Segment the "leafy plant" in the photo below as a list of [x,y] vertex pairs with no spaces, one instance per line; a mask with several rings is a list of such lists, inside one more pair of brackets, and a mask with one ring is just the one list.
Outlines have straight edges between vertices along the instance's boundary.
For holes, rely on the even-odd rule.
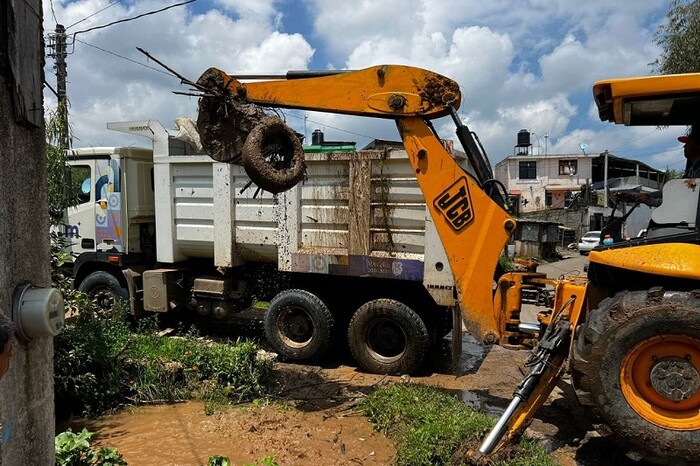
[[108,447],[101,447],[96,449],[91,447],[90,441],[95,434],[85,429],[78,433],[73,433],[70,429],[56,436],[55,441],[56,466],[126,466],[127,464],[116,448]]
[[[377,390],[360,404],[360,409],[369,419],[376,429],[398,442],[394,462],[398,465],[426,466],[435,465],[459,464],[458,458],[452,458],[463,443],[477,438],[494,424],[495,420],[469,407],[450,394],[440,389],[418,384],[394,384]],[[526,442],[517,451],[512,459],[493,461],[494,466],[553,466],[557,464],[545,453],[543,448],[531,442]]]
[[273,391],[272,374],[274,361],[260,356],[258,346],[249,342],[220,343],[203,340],[191,332],[174,338],[157,335],[158,327],[153,318],[142,320],[134,333],[124,316],[105,320],[98,318],[90,302],[82,293],[71,305],[80,309],[79,314],[69,322],[54,341],[54,366],[56,409],[60,417],[76,414],[95,415],[126,404],[165,402],[196,398],[211,402],[211,410],[218,402],[223,403],[247,401],[266,396]]
[[210,457],[208,461],[207,466],[232,466],[232,464],[229,458],[223,456],[217,455],[213,455],[215,456]]
[[[207,466],[232,466],[231,461],[227,457],[216,455],[209,458]],[[265,457],[261,458],[253,463],[248,463],[242,466],[279,466],[274,457],[270,456]]]

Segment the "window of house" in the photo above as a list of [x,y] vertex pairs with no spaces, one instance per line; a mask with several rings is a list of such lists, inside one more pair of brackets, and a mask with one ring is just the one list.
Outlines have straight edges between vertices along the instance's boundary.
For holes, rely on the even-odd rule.
[[519,179],[527,179],[529,180],[537,178],[536,167],[536,161],[519,161]]
[[559,175],[568,175],[572,176],[577,174],[577,160],[559,160]]
[[551,191],[546,191],[545,196],[545,206],[552,206],[553,199],[553,195]]

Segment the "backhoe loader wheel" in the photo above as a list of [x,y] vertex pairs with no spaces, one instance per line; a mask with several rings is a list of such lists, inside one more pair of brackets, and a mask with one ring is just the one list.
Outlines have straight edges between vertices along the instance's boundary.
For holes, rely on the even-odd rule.
[[335,324],[334,317],[324,302],[317,296],[307,291],[298,289],[290,289],[281,292],[273,298],[265,315],[264,328],[267,339],[276,351],[287,360],[296,361],[312,360],[321,357],[330,346]]
[[250,179],[259,187],[273,193],[278,193],[289,189],[303,180],[305,171],[304,154],[301,141],[294,131],[279,118],[274,116],[269,116],[262,119],[247,137],[242,150],[243,165]]
[[574,383],[580,402],[591,409],[594,415],[606,425],[601,430],[610,430],[624,446],[656,463],[677,465],[694,463],[700,456],[700,292],[676,292],[655,288],[648,291],[625,291],[602,301],[598,309],[589,314],[585,323],[577,330],[573,356]]
[[425,323],[417,313],[403,303],[389,299],[377,299],[363,305],[354,314],[349,325],[348,337],[350,350],[359,367],[364,371],[381,374],[408,374],[416,370],[421,365],[429,350],[431,340],[429,331]]

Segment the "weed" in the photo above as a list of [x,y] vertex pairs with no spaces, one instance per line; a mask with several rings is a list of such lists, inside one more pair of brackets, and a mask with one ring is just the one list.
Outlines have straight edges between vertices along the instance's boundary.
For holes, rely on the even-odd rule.
[[55,437],[55,446],[56,466],[126,466],[127,464],[123,459],[122,455],[114,448],[108,447],[102,447],[95,449],[91,447],[90,441],[95,434],[84,428],[80,433],[74,433],[69,429]]
[[[400,465],[422,466],[451,464],[454,454],[467,439],[475,439],[495,424],[495,420],[467,406],[456,398],[443,390],[418,384],[393,384],[379,389],[360,403],[360,409],[369,419],[376,429],[398,442],[395,464]],[[557,464],[544,451],[541,447],[533,442],[525,442],[513,458],[499,462],[493,462],[494,466],[544,466]]]
[[[227,457],[216,455],[209,458],[207,466],[232,466],[231,461]],[[248,463],[242,466],[279,466],[274,457],[270,456],[266,456],[257,460],[253,463]]]
[[165,402],[196,398],[214,402],[240,402],[267,396],[272,390],[273,359],[258,357],[258,347],[250,342],[221,343],[206,341],[189,334],[177,337],[162,337],[153,332],[158,326],[148,319],[134,332],[124,319],[100,320],[94,313],[85,311],[91,304],[82,302],[80,314],[55,338],[55,373],[56,409],[60,417],[75,414],[95,415],[126,404]]

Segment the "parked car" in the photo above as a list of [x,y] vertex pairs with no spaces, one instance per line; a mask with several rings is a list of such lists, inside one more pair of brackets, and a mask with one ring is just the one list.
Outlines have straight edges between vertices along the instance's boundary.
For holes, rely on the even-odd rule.
[[589,231],[584,234],[578,244],[578,249],[581,255],[587,255],[592,249],[600,244],[601,238],[601,231]]

